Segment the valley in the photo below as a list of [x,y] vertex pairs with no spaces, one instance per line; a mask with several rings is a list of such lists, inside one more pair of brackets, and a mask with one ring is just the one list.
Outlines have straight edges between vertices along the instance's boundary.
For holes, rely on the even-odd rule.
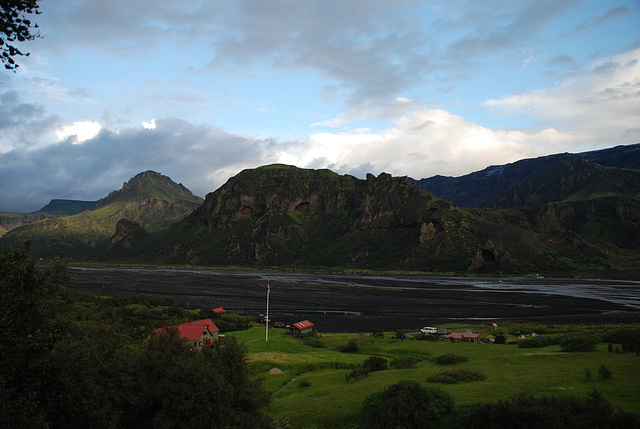
[[73,290],[101,296],[122,295],[146,295],[157,298],[174,298],[181,307],[192,309],[222,307],[227,311],[245,314],[261,314],[265,311],[267,282],[271,285],[270,318],[272,322],[294,323],[306,319],[311,320],[321,332],[368,332],[377,327],[388,331],[417,329],[423,326],[456,322],[485,323],[520,320],[543,324],[568,323],[640,323],[640,280],[559,279],[555,278],[495,277],[458,277],[415,275],[351,275],[239,270],[176,269],[132,269],[71,267],[73,279],[66,286]]

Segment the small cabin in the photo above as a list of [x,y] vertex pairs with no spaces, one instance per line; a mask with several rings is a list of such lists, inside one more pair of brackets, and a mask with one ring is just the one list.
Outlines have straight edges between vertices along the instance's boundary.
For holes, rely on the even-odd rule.
[[307,320],[303,320],[305,321],[298,322],[288,326],[287,329],[287,333],[295,337],[305,337],[310,336],[314,334],[314,324]]
[[454,332],[446,336],[446,338],[452,341],[457,342],[465,342],[470,343],[479,344],[480,334],[473,334],[470,330],[466,330],[464,333]]

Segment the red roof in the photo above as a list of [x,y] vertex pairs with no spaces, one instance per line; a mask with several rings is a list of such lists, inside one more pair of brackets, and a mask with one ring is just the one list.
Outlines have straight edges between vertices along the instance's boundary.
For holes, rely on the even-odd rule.
[[189,320],[189,322],[178,325],[173,326],[168,328],[164,327],[156,329],[156,333],[160,333],[166,330],[166,329],[173,328],[177,330],[179,337],[194,341],[199,339],[205,329],[208,329],[211,333],[219,331],[217,327],[211,319],[202,319],[204,320],[192,321]]
[[456,332],[449,334],[446,338],[462,339],[463,338],[476,338],[480,337],[481,334],[466,333],[454,333]]
[[315,326],[313,323],[307,320],[303,320],[305,321],[298,322],[291,325],[299,330],[307,329],[312,327]]
[[211,310],[215,313],[225,313],[225,310],[221,307],[217,307],[219,308],[214,308]]

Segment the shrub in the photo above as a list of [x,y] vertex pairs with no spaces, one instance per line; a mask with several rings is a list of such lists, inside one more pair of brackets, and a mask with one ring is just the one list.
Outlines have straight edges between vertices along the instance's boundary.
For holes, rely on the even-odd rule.
[[418,340],[429,341],[438,341],[440,337],[439,335],[429,334],[419,333],[414,336],[414,339]]
[[338,349],[337,350],[343,353],[356,353],[359,351],[359,347],[355,339],[351,339],[346,345],[338,347]]
[[518,342],[518,347],[521,348],[541,348],[546,346],[547,342],[544,338],[540,337],[534,337],[530,338],[527,338]]
[[415,366],[416,361],[414,358],[410,357],[401,357],[393,360],[390,364],[393,367],[397,369],[405,369],[414,368]]
[[321,341],[321,339],[316,336],[309,336],[311,337],[306,337],[302,339],[302,343],[306,346],[312,347],[315,348],[326,348],[325,344]]
[[461,382],[466,382],[479,381],[487,378],[482,374],[471,371],[466,369],[456,368],[457,369],[445,370],[428,377],[427,381],[432,382],[445,383],[449,384],[453,384]]
[[612,377],[613,371],[612,373],[611,369],[604,365],[600,365],[598,372],[601,378],[605,380],[606,380]]
[[299,387],[303,388],[305,387],[309,387],[311,384],[312,383],[308,380],[303,380],[299,382]]
[[635,352],[636,354],[640,354],[640,329],[632,329],[626,328],[624,329],[620,329],[610,334],[606,338],[607,342],[620,344],[622,347],[622,352]]
[[441,365],[451,365],[463,362],[467,362],[468,360],[466,357],[453,354],[444,354],[433,358],[433,361]]
[[507,428],[623,428],[640,427],[640,421],[636,415],[619,411],[615,412],[610,403],[597,391],[593,391],[584,399],[569,396],[535,397],[529,394],[521,394],[493,403],[479,403],[461,410],[456,415],[455,420],[451,426],[455,429]]
[[395,338],[398,339],[404,339],[405,335],[405,331],[403,330],[399,330],[395,332]]
[[352,379],[356,379],[360,377],[365,377],[371,372],[384,370],[388,369],[387,364],[387,360],[381,357],[376,356],[372,356],[364,360],[360,367],[354,367],[353,370],[345,375],[345,378],[347,382]]
[[453,396],[437,388],[427,388],[414,381],[400,381],[379,392],[373,393],[364,398],[362,418],[364,427],[375,429],[399,428],[412,429],[434,428],[438,427],[442,418],[453,410],[454,404]]
[[363,368],[370,372],[384,370],[388,369],[387,360],[381,357],[377,356],[371,356],[364,361],[362,365]]
[[384,337],[384,333],[382,329],[380,328],[374,328],[372,331],[372,336],[375,338],[382,338]]
[[495,336],[494,343],[499,344],[506,344],[507,342],[507,338],[506,336],[502,334],[499,334]]
[[599,342],[599,340],[593,336],[587,333],[576,333],[574,334],[569,334],[564,336],[560,339],[559,343],[563,352],[588,352],[595,351],[596,346]]

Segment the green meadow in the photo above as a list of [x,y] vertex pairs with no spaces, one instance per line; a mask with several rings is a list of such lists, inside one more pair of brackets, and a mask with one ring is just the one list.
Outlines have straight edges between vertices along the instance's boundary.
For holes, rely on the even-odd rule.
[[[538,348],[519,348],[517,337],[508,333],[518,330],[529,333],[529,326],[501,326],[508,339],[508,344],[480,344],[454,343],[446,340],[430,341],[418,341],[408,334],[404,340],[395,338],[395,333],[386,332],[383,338],[375,338],[371,333],[351,334],[323,334],[318,336],[324,348],[306,346],[302,340],[286,335],[283,329],[269,329],[269,340],[265,341],[264,326],[226,334],[245,342],[248,352],[248,364],[272,399],[268,412],[279,422],[284,422],[292,428],[335,427],[355,422],[359,415],[364,397],[402,380],[418,381],[425,386],[437,387],[453,395],[456,407],[482,402],[494,402],[524,392],[539,396],[569,395],[584,398],[594,390],[599,391],[612,405],[625,411],[637,413],[640,403],[640,356],[629,352],[609,351],[609,343],[600,343],[594,352],[562,352],[559,344]],[[387,370],[372,372],[365,376],[347,381],[345,376],[371,356],[384,357],[390,364],[394,359],[410,357],[415,363],[415,368],[395,370],[391,365]],[[587,331],[601,337],[621,326],[600,327],[580,326],[537,326],[530,328],[536,332],[541,331],[549,338]],[[484,380],[451,384],[428,382],[429,377],[444,370],[453,368],[469,370],[484,375]],[[467,327],[490,338],[492,333],[487,325],[461,326],[445,326],[449,332],[463,332]],[[466,362],[442,366],[431,359],[446,354],[466,357]],[[351,340],[355,340],[359,350],[355,353],[342,353],[336,349],[347,344]],[[605,379],[599,374],[599,368],[604,365],[612,372],[611,378]]]

